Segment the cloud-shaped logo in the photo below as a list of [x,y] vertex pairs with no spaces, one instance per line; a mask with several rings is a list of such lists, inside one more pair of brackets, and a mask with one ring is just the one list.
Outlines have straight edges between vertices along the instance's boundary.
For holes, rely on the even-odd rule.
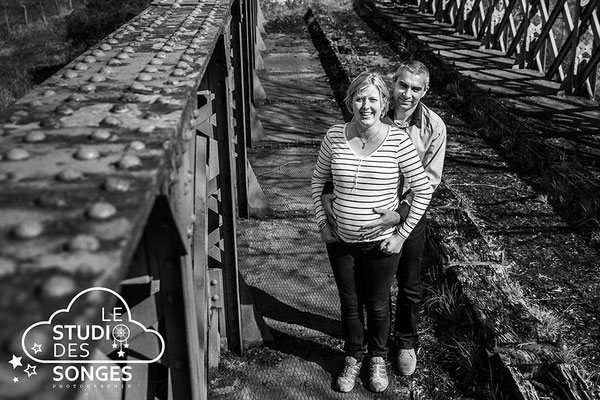
[[[92,287],[81,292],[73,298],[66,309],[60,309],[53,313],[47,321],[42,321],[31,325],[24,333],[21,340],[22,349],[29,358],[43,364],[75,363],[80,364],[120,363],[127,364],[143,363],[148,364],[158,361],[163,355],[165,348],[165,343],[162,335],[153,329],[147,328],[139,322],[131,318],[131,311],[127,303],[120,294],[110,289],[102,287]],[[116,306],[109,310],[101,308],[100,322],[91,324],[77,322],[77,316],[87,311],[89,316],[89,310],[97,310],[87,302],[84,296],[95,297],[98,292],[107,292],[117,298]],[[141,339],[140,335],[153,335],[157,346],[154,349],[155,356],[150,359],[139,359],[139,355],[134,359],[126,359],[125,354],[132,342]],[[118,355],[116,359],[91,359],[90,354],[95,349],[104,350],[105,354],[116,351]],[[68,313],[74,312],[73,317]],[[86,318],[87,321],[95,318]]]

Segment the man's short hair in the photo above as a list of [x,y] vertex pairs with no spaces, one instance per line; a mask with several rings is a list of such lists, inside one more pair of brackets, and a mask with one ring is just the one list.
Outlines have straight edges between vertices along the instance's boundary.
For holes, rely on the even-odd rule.
[[395,85],[397,81],[402,70],[406,70],[416,75],[424,76],[425,80],[425,88],[429,88],[430,73],[427,67],[422,62],[415,60],[408,60],[400,63],[393,77],[393,82]]

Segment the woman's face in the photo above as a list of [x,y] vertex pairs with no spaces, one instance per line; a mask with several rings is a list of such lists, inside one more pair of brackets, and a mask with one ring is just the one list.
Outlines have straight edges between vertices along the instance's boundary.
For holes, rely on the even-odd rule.
[[352,99],[352,111],[354,116],[354,120],[366,129],[376,124],[380,119],[382,111],[384,108],[384,103],[381,98],[378,88],[373,85],[369,85],[355,94]]

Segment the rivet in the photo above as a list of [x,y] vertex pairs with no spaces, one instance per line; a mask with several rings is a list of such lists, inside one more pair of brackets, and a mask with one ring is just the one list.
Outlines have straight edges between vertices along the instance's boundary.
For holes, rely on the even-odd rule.
[[212,297],[211,295],[211,300],[214,302],[218,301],[220,299],[219,295],[213,295]]
[[30,158],[30,154],[26,150],[17,148],[16,148],[9,150],[5,155],[6,160],[11,161],[21,161]]
[[0,257],[0,278],[1,278],[15,274],[17,271],[17,265],[15,261],[2,257]]
[[41,223],[37,221],[30,220],[26,221],[23,221],[12,230],[13,235],[19,238],[26,239],[33,238],[39,236],[43,231],[43,227]]
[[40,131],[31,131],[26,135],[25,140],[25,141],[30,143],[43,141],[46,137],[45,133]]
[[55,91],[51,89],[47,89],[43,91],[42,95],[45,97],[50,97],[56,95],[56,91]]
[[149,81],[153,79],[151,75],[147,73],[141,73],[137,78],[138,81]]
[[132,46],[127,46],[123,48],[123,52],[129,53],[133,53],[135,51]]
[[125,155],[118,161],[117,166],[122,169],[127,169],[139,166],[142,164],[140,159],[136,156],[130,155]]
[[62,208],[66,206],[67,204],[66,200],[58,195],[54,194],[45,195],[36,199],[35,202],[38,206],[47,207]]
[[91,235],[84,234],[80,234],[70,240],[67,246],[69,251],[77,252],[80,251],[87,251],[92,252],[97,250],[100,248],[100,244],[99,240],[95,237]]
[[162,65],[163,63],[163,61],[162,60],[157,58],[152,58],[154,59],[150,60],[150,64],[155,65]]
[[143,125],[138,128],[137,131],[141,133],[150,133],[154,131],[155,127],[154,125]]
[[123,65],[123,62],[120,60],[116,59],[112,59],[107,62],[107,64],[110,66],[119,66]]
[[97,140],[106,140],[110,138],[111,137],[111,133],[108,129],[98,128],[100,129],[97,129],[90,135],[90,139]]
[[56,299],[65,297],[70,296],[76,292],[77,286],[75,282],[71,277],[65,276],[53,276],[46,280],[41,289],[41,293],[44,298]]
[[121,60],[125,60],[130,58],[129,54],[123,52],[116,54],[115,58]]
[[77,170],[69,168],[68,168],[61,171],[57,174],[56,178],[61,181],[68,182],[79,180],[83,178],[83,173]]
[[110,38],[109,40],[108,38],[108,43],[112,45],[120,43],[117,41],[119,40],[113,39],[115,38]]
[[187,62],[181,61],[176,66],[176,68],[183,69],[183,70],[191,68],[190,67],[190,66]]
[[99,71],[99,73],[105,75],[109,75],[113,73],[113,69],[109,66],[102,66]]
[[210,281],[210,285],[212,286],[216,286],[218,283],[217,279],[213,279]]
[[189,227],[187,231],[187,237],[190,238],[193,236],[193,231],[194,233],[193,227]]
[[100,124],[104,126],[110,126],[115,127],[120,126],[122,125],[122,121],[118,118],[113,116],[107,116],[101,120]]
[[59,104],[55,110],[55,113],[62,115],[72,115],[74,111],[72,107],[67,104]]
[[108,44],[104,43],[99,46],[99,47],[101,50],[108,51],[112,49],[112,48],[113,47]]
[[61,122],[56,118],[52,117],[46,117],[40,121],[40,125],[41,127],[52,128],[58,128],[62,126]]
[[180,57],[180,58],[182,61],[189,62],[193,62],[193,57],[192,57],[188,55],[185,54]]
[[139,97],[136,95],[132,93],[124,93],[120,96],[120,100],[127,103],[136,103],[140,101]]
[[158,71],[158,69],[154,66],[147,66],[144,68],[144,72],[150,73],[154,73]]
[[173,52],[173,48],[169,46],[164,46],[160,49],[164,52]]
[[158,52],[157,54],[156,52],[155,58],[163,59],[167,57],[167,54],[163,52]]
[[80,91],[88,93],[90,92],[94,92],[96,90],[96,86],[92,84],[83,84],[79,89]]
[[110,111],[117,114],[122,114],[130,111],[130,109],[128,105],[126,104],[114,104]]
[[105,56],[105,54],[102,50],[98,49],[94,49],[91,54],[95,57],[100,58]]
[[78,75],[76,71],[72,70],[68,70],[64,72],[63,77],[67,79],[72,79],[77,77]]
[[102,220],[107,219],[111,217],[116,214],[116,208],[111,204],[107,202],[101,201],[94,204],[88,209],[86,213],[90,218],[98,220]]
[[174,69],[171,75],[179,77],[182,77],[186,75],[187,74],[185,70],[179,69]]
[[81,63],[77,63],[72,67],[76,70],[80,71],[84,71],[90,68],[89,67],[87,64],[80,62]]
[[112,177],[108,177],[102,186],[104,190],[111,192],[125,192],[129,190],[132,184],[127,180],[120,178]]
[[90,82],[94,82],[96,83],[106,81],[106,77],[104,75],[97,73],[96,73],[92,75],[89,80]]
[[133,141],[128,145],[128,149],[136,151],[139,151],[145,149],[145,147],[146,147],[144,143],[140,141]]
[[98,150],[94,148],[88,146],[84,146],[80,148],[79,148],[77,152],[74,154],[75,158],[83,160],[91,160],[96,159],[100,157],[100,154]]
[[129,88],[133,91],[138,92],[144,92],[148,90],[148,89],[143,83],[139,82],[135,82],[131,84]]
[[84,100],[85,100],[85,96],[81,95],[83,94],[76,93],[72,93],[67,99],[67,101],[72,102],[80,102]]
[[95,63],[97,61],[95,57],[88,55],[81,60],[85,63]]

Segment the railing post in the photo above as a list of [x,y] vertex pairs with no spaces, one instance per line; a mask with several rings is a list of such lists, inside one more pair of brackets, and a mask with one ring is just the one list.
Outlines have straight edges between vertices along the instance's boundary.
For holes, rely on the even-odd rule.
[[207,101],[211,103],[211,114],[207,132],[211,138],[209,145],[209,163],[210,175],[208,185],[210,189],[207,194],[209,198],[208,242],[208,268],[221,268],[223,273],[224,300],[226,321],[226,340],[223,345],[237,353],[242,354],[241,325],[236,238],[235,192],[234,188],[235,174],[233,139],[233,130],[230,123],[231,114],[228,76],[229,68],[229,44],[226,33],[219,37],[203,79],[200,89],[206,91]]
[[249,80],[247,65],[247,53],[245,53],[243,32],[241,2],[240,0],[236,0],[232,6],[231,35],[232,61],[232,68],[234,89],[233,93],[235,105],[235,125],[234,129],[236,141],[236,159],[237,201],[238,215],[242,218],[249,218],[247,171],[247,158],[246,145],[247,141],[252,139],[246,134],[251,130],[251,125],[249,103],[250,101],[248,84]]

